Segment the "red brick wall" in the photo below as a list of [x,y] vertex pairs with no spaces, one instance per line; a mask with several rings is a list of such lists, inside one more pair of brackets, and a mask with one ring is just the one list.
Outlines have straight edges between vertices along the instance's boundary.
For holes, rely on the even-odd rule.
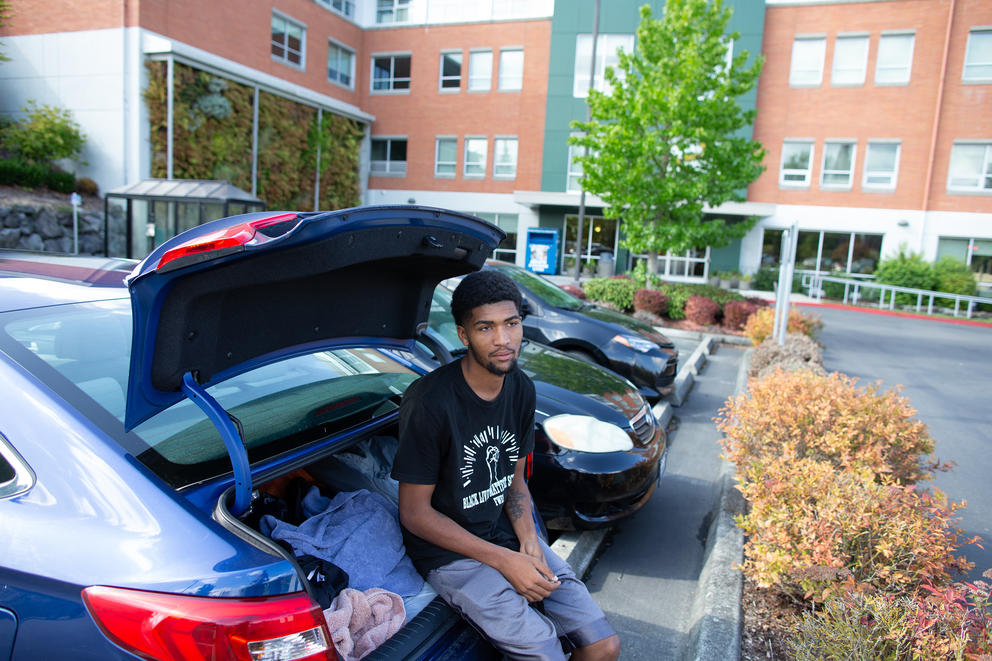
[[[377,116],[372,135],[406,135],[408,141],[406,177],[371,177],[369,188],[508,193],[519,189],[538,190],[540,186],[550,35],[550,20],[529,21],[367,30],[358,69],[363,109]],[[372,53],[411,53],[411,85],[409,94],[370,94],[369,89],[369,71]],[[499,48],[520,46],[524,49],[524,79],[522,92],[498,92]],[[469,50],[473,48],[491,48],[493,52],[493,80],[490,92],[467,92]],[[513,180],[493,180],[493,137],[497,135],[518,137],[517,177]],[[489,137],[487,173],[485,179],[465,179],[461,176],[465,135]],[[434,178],[435,139],[437,135],[458,136],[457,174],[454,179]],[[463,57],[461,90],[457,93],[439,93],[440,51],[462,48]]]
[[41,3],[37,0],[11,0],[10,15],[3,28],[0,28],[0,35],[27,35],[102,29],[119,27],[123,24],[135,26],[137,4],[136,0],[62,0],[51,0]]
[[[887,2],[854,2],[839,4],[767,7],[763,47],[766,60],[758,90],[755,136],[767,148],[766,171],[749,189],[749,200],[778,203],[881,208],[923,208],[925,188],[950,0],[894,0]],[[992,4],[986,0],[957,0],[940,122],[939,140],[931,176],[930,208],[959,211],[992,211],[992,199],[979,196],[945,195],[949,151],[953,138],[992,137],[990,86],[961,86],[960,79],[968,26],[992,23]],[[915,38],[911,78],[907,86],[874,86],[874,72],[880,32],[890,30],[914,30]],[[856,87],[831,87],[830,78],[834,45],[838,33],[869,32],[869,54],[864,85]],[[861,182],[868,139],[901,139],[901,150],[897,187],[894,193],[863,192]],[[788,86],[792,46],[795,35],[826,34],[823,81],[818,87],[802,88]],[[851,191],[821,190],[819,182],[825,138],[857,138],[857,151]],[[816,144],[809,189],[781,189],[778,183],[783,139],[787,138],[813,138]]]

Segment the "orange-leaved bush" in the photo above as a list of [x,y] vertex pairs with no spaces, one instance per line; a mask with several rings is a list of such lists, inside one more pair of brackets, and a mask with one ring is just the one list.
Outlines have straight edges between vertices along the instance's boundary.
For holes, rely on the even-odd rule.
[[946,586],[957,572],[967,571],[972,565],[954,553],[962,531],[954,525],[954,512],[963,505],[947,502],[941,494],[906,486],[879,484],[868,469],[840,470],[827,461],[810,458],[769,457],[751,466],[748,479],[741,479],[738,487],[750,504],[750,510],[736,519],[746,534],[744,572],[761,587],[773,589],[794,599],[821,602],[844,589],[870,589],[889,593],[914,592],[923,584]]
[[751,464],[764,462],[771,458],[811,458],[828,462],[839,469],[867,468],[878,482],[908,484],[931,478],[934,470],[945,468],[930,457],[935,447],[925,425],[914,417],[916,412],[898,390],[882,391],[879,383],[858,387],[857,379],[838,373],[823,376],[807,370],[787,371],[778,369],[761,379],[752,379],[745,394],[729,399],[717,418],[717,427],[727,436],[721,441],[727,458],[737,466],[738,474],[750,481]]
[[[774,307],[761,307],[748,317],[744,327],[744,333],[751,341],[753,345],[758,345],[773,334],[774,326]],[[822,322],[818,316],[804,313],[794,308],[790,308],[787,325],[787,333],[803,333],[814,339],[822,328]]]

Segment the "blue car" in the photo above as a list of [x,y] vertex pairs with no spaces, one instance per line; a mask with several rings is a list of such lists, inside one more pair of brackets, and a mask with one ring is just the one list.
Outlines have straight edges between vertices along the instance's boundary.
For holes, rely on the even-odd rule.
[[[340,493],[353,488],[387,489],[388,465],[348,472],[353,460],[376,460],[395,433],[398,406],[405,388],[429,368],[416,341],[426,328],[436,283],[481,268],[503,233],[480,219],[439,209],[404,207],[373,207],[321,213],[259,213],[215,221],[178,235],[139,263],[91,258],[61,258],[0,252],[0,616],[0,659],[337,659],[323,611],[327,600],[322,572],[311,571],[299,554],[266,532],[271,517],[290,522],[301,484],[319,484]],[[407,622],[368,659],[482,659],[499,657],[455,612],[425,590],[405,597]],[[615,429],[650,454],[664,451],[662,433]],[[387,542],[361,546],[363,563],[386,556]],[[579,414],[561,399],[549,413]]]

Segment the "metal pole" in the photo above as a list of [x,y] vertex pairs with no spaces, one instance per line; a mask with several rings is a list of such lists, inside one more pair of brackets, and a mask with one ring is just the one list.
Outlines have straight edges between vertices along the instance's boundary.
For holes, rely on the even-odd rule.
[[166,156],[167,166],[167,179],[172,179],[174,175],[173,157],[174,153],[173,145],[174,133],[173,123],[174,115],[174,60],[171,55],[167,60],[167,152]]
[[[574,268],[574,278],[577,283],[580,279],[582,255],[582,239],[585,211],[585,204],[586,192],[581,177],[579,182],[581,187],[580,200],[577,223],[577,231],[575,244],[576,256]],[[589,86],[589,93],[594,89],[597,45],[598,40],[600,0],[595,0],[590,71]],[[590,121],[592,114],[586,101],[586,122]]]
[[258,153],[259,104],[259,89],[257,85],[254,87],[253,106],[252,145],[252,173],[251,177],[252,183],[251,193],[253,197],[257,197]]
[[318,107],[317,112],[317,144],[316,157],[315,180],[314,203],[314,211],[319,211],[320,189],[321,161],[322,116],[322,108]]

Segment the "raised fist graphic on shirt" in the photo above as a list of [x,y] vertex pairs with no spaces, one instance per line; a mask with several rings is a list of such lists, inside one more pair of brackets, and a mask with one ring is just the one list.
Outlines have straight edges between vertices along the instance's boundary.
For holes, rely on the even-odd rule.
[[494,483],[497,479],[496,470],[500,452],[498,447],[491,445],[487,448],[486,455],[486,461],[490,476],[490,484]]

